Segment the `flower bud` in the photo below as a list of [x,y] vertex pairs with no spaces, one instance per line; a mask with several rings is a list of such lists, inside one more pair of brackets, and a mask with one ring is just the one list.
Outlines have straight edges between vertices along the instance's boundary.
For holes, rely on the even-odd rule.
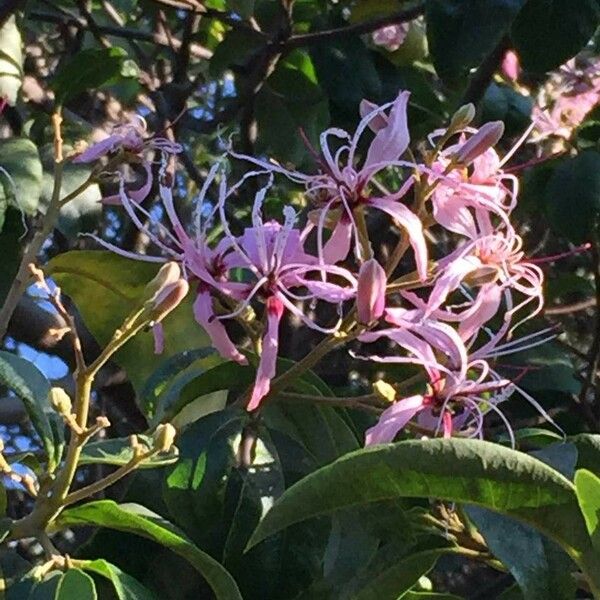
[[183,279],[179,279],[178,281],[165,287],[156,297],[154,301],[154,305],[152,313],[152,319],[154,323],[158,323],[180,304],[187,294],[189,290],[189,285],[187,281]]
[[391,403],[395,402],[396,396],[396,391],[393,386],[386,382],[382,380],[378,380],[372,384],[372,388],[374,393],[384,400]]
[[476,112],[475,107],[471,102],[460,107],[453,115],[450,123],[449,128],[454,131],[458,131],[463,129],[469,125],[473,120],[475,116]]
[[181,277],[181,270],[179,266],[176,262],[171,261],[164,264],[153,279],[146,285],[144,292],[144,297],[150,302],[154,303],[157,297],[165,287],[178,281]]
[[154,448],[162,452],[169,452],[173,445],[177,432],[174,426],[168,422],[163,424],[159,424],[153,436]]
[[70,398],[66,392],[62,388],[58,387],[53,387],[50,391],[49,400],[52,407],[56,412],[60,415],[66,416],[71,414],[72,410],[72,403]]
[[463,144],[454,157],[456,162],[463,165],[468,165],[479,156],[497,143],[501,138],[504,132],[504,125],[502,121],[493,121],[485,124],[472,136]]
[[356,301],[358,321],[363,324],[367,324],[380,318],[384,312],[385,306],[385,297],[387,278],[385,271],[375,259],[368,259],[361,267],[359,272]]

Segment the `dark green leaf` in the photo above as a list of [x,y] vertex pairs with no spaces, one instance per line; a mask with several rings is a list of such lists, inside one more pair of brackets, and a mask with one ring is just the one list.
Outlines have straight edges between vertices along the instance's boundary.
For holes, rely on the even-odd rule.
[[545,600],[550,597],[560,600],[570,600],[574,599],[575,585],[568,569],[559,570],[550,562],[546,552],[545,542],[541,534],[534,529],[510,518],[479,507],[468,507],[467,512],[486,542],[490,550],[509,570],[521,588],[525,598],[532,600]]
[[577,469],[586,469],[600,477],[600,435],[596,434],[581,434],[568,438],[577,447],[578,455]]
[[[129,438],[114,438],[112,439],[105,439],[89,443],[83,449],[79,463],[80,465],[93,464],[107,464],[117,466],[121,466],[127,464],[133,458],[134,454],[133,449]],[[153,456],[141,463],[137,468],[153,468],[168,465],[177,461],[178,455],[178,450],[174,445],[168,453],[161,453]],[[138,435],[138,441],[148,449],[153,447],[152,436]]]
[[154,593],[149,590],[135,579],[114,565],[102,559],[98,559],[85,564],[82,569],[101,575],[111,581],[115,590],[118,600],[156,600]]
[[586,525],[596,551],[600,552],[600,478],[595,475],[591,472],[585,469],[581,469],[576,472],[575,479],[575,484],[576,492],[580,507],[585,519]]
[[568,479],[573,480],[574,474],[578,459],[578,453],[577,448],[574,443],[564,442],[551,444],[541,449],[530,452],[530,454],[555,469]]
[[213,76],[217,76],[227,69],[243,67],[249,64],[265,44],[265,39],[260,33],[250,29],[234,28],[227,33],[222,41],[216,48],[210,62],[210,72]]
[[444,79],[451,80],[466,74],[470,69],[479,65],[496,47],[515,19],[525,0],[428,0],[426,4],[427,33],[430,50],[437,73]]
[[12,390],[22,400],[34,428],[40,437],[48,458],[50,469],[54,470],[60,461],[63,446],[62,427],[52,427],[51,422],[56,422],[58,417],[50,405],[49,400],[50,384],[43,374],[30,362],[13,354],[0,350],[0,383]]
[[600,21],[600,7],[597,0],[528,0],[513,25],[512,37],[524,68],[541,73],[558,67],[579,52],[592,37]]
[[586,151],[573,158],[567,159],[555,169],[549,180],[544,194],[547,215],[551,227],[558,233],[577,243],[587,240],[600,210],[600,153],[593,151]]
[[55,600],[58,586],[64,575],[59,571],[52,571],[44,579],[36,584],[35,585],[26,600]]
[[52,87],[56,94],[58,102],[63,103],[86,91],[95,89],[118,82],[123,76],[123,71],[125,67],[125,77],[129,71],[125,61],[127,54],[123,48],[117,47],[97,48],[84,50],[77,53],[74,58],[61,68],[52,81]]
[[586,547],[587,535],[576,501],[573,487],[567,479],[543,463],[525,454],[486,442],[463,439],[404,441],[360,450],[346,456],[310,475],[286,491],[258,527],[249,544],[251,546],[292,524],[316,516],[327,514],[351,505],[361,505],[381,500],[404,497],[437,497],[446,500],[476,504],[529,523],[556,539],[574,547]]
[[87,525],[99,526],[126,532],[150,539],[168,548],[189,562],[194,568],[200,572],[211,586],[218,600],[242,600],[237,585],[229,573],[213,558],[195,546],[178,530],[155,514],[138,505],[119,505],[112,501],[97,501],[64,511],[59,518],[60,525],[64,527]]
[[145,384],[140,395],[140,403],[146,415],[150,417],[154,416],[159,398],[168,387],[171,380],[182,371],[186,369],[196,361],[209,355],[214,353],[214,349],[210,348],[197,348],[199,349],[185,350],[172,356],[160,364]]
[[56,590],[55,600],[96,600],[97,596],[94,582],[92,578],[79,569],[70,569],[61,577]]

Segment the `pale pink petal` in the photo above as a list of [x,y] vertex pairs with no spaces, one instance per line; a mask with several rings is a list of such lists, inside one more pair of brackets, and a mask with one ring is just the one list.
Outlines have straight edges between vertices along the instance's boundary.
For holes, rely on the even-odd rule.
[[451,292],[458,288],[467,275],[480,268],[481,263],[477,258],[470,256],[458,258],[446,266],[438,278],[429,297],[428,304],[428,311],[429,313],[441,306]]
[[243,364],[247,364],[247,360],[243,354],[241,354],[230,339],[225,328],[220,320],[216,319],[214,313],[212,299],[208,291],[200,291],[193,305],[193,310],[196,321],[200,324],[210,337],[212,344],[222,357]]
[[389,115],[385,127],[379,129],[369,148],[363,169],[391,161],[395,161],[405,152],[408,147],[410,140],[407,121],[407,108],[410,92],[402,91],[393,104]]
[[119,146],[123,144],[123,136],[118,134],[114,134],[109,136],[103,140],[90,146],[83,152],[73,159],[73,163],[88,163],[96,160],[114,150]]
[[376,425],[366,431],[365,445],[368,446],[392,442],[400,430],[404,428],[409,421],[424,407],[424,397],[421,395],[417,395],[408,397],[393,404],[381,414],[379,421]]
[[392,201],[386,198],[370,198],[369,204],[387,213],[395,219],[407,232],[409,236],[409,240],[414,252],[417,269],[421,281],[425,281],[427,277],[428,253],[423,231],[422,222],[413,212],[400,202]]
[[342,214],[330,237],[323,247],[323,260],[330,265],[345,260],[350,250],[353,230],[352,222]]
[[484,323],[490,320],[499,310],[502,294],[502,288],[494,283],[490,283],[481,287],[471,308],[466,311],[462,314],[462,319],[459,325],[459,334],[463,340],[467,340],[477,333]]
[[[139,188],[135,190],[127,190],[126,193],[130,199],[137,203],[142,203],[146,198],[150,192],[153,182],[151,170],[149,163],[145,162],[144,165],[146,177],[144,184]],[[103,197],[100,201],[103,205],[122,206],[121,194],[119,193],[109,196]]]

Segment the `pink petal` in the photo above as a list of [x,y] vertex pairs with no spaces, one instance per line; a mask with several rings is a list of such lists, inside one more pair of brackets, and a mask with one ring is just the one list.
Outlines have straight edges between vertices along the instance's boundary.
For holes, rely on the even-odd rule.
[[499,309],[502,295],[502,288],[494,283],[490,283],[481,287],[472,307],[463,313],[461,321],[459,325],[459,334],[463,340],[467,340],[477,333],[480,328],[488,321],[495,316]]
[[430,313],[442,305],[450,293],[458,288],[466,276],[480,267],[481,265],[480,261],[474,257],[468,256],[466,257],[461,257],[451,262],[442,272],[438,278],[430,295],[428,302],[428,313]]
[[378,423],[366,431],[365,446],[392,442],[397,434],[424,406],[424,397],[421,395],[415,395],[396,402],[382,413]]
[[352,222],[342,214],[330,237],[323,247],[323,260],[330,265],[345,260],[350,250],[353,230]]
[[409,209],[404,205],[398,202],[392,201],[386,198],[370,198],[369,204],[387,213],[395,219],[408,233],[410,242],[414,252],[417,269],[421,281],[425,281],[427,277],[428,252],[423,232],[423,227],[420,219]]
[[[369,122],[369,128],[375,133],[386,126],[388,122],[388,118],[386,114],[380,113],[372,118]],[[378,105],[368,100],[364,99],[360,102],[359,109],[360,117],[363,119],[378,109]]]
[[257,409],[261,401],[268,393],[270,389],[270,382],[276,373],[276,364],[279,346],[278,335],[279,324],[283,314],[284,306],[280,299],[274,296],[267,299],[267,329],[262,341],[262,351],[256,377],[254,388],[249,402],[247,406],[248,412]]
[[404,153],[408,146],[410,139],[407,122],[407,115],[406,111],[410,92],[402,91],[398,96],[392,107],[385,126],[378,131],[368,150],[367,157],[364,163],[364,168],[370,167],[391,161],[395,161]]
[[247,360],[244,355],[239,352],[229,337],[226,330],[221,321],[215,318],[213,308],[212,299],[208,291],[200,291],[194,303],[193,308],[194,315],[196,320],[208,334],[214,347],[222,357],[243,364],[247,364]]
[[[146,172],[146,179],[143,185],[136,190],[127,190],[126,193],[130,199],[139,204],[143,202],[150,192],[153,182],[151,170],[149,163],[144,163],[144,167]],[[100,201],[103,205],[122,206],[121,194],[119,193],[109,196],[103,197]]]
[[114,150],[123,143],[123,136],[118,134],[114,134],[109,136],[103,140],[90,146],[83,152],[73,159],[73,163],[88,163],[96,160]]

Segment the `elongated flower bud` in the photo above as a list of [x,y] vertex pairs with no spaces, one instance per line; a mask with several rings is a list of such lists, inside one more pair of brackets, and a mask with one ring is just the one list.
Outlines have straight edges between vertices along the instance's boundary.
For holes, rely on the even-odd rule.
[[504,125],[502,121],[493,121],[485,124],[471,137],[465,142],[457,152],[455,156],[456,162],[463,165],[468,165],[479,156],[497,143],[501,138],[504,132]]
[[457,131],[461,130],[468,126],[472,122],[475,117],[476,111],[474,106],[471,102],[462,106],[456,111],[452,117],[449,127],[450,130]]
[[174,262],[167,262],[159,271],[153,280],[149,282],[145,290],[147,299],[145,304],[150,311],[154,322],[158,323],[170,312],[177,307],[189,291],[189,285],[186,280],[181,277],[181,270],[178,264]]
[[367,324],[380,318],[384,312],[385,306],[385,297],[387,278],[384,270],[375,259],[371,259],[362,264],[359,272],[356,301],[358,320],[360,323]]

